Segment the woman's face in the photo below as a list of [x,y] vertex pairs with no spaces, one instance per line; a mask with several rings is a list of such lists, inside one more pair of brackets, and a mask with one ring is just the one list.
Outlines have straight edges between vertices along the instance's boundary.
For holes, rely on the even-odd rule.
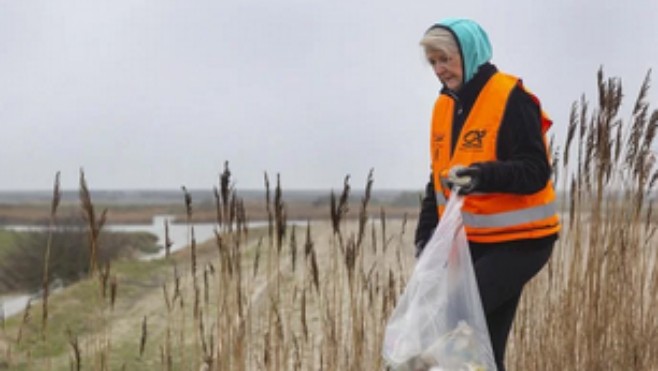
[[459,90],[463,83],[463,73],[461,56],[457,53],[449,54],[440,50],[427,50],[426,53],[427,59],[442,84],[449,89],[455,91]]

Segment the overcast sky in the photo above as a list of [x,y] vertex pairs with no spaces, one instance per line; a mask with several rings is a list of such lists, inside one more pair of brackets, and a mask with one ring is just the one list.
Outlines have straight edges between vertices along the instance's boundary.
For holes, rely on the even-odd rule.
[[[281,175],[284,188],[339,189],[346,174],[351,174],[353,187],[362,187],[369,169],[374,167],[375,189],[421,189],[429,175],[428,133],[431,110],[440,85],[425,62],[418,42],[426,28],[443,17],[470,17],[483,25],[493,44],[493,62],[502,70],[522,77],[526,85],[538,95],[555,122],[554,132],[563,139],[571,103],[585,93],[594,102],[597,69],[603,64],[606,75],[622,77],[627,98],[626,105],[630,105],[648,68],[658,68],[658,0],[515,1],[267,0],[0,0],[0,190],[51,189],[55,171],[62,171],[62,187],[76,189],[79,169],[84,168],[91,189],[140,189],[213,188],[225,161],[229,161],[237,188],[262,189],[264,172]],[[654,109],[658,107],[656,90],[651,95]]]

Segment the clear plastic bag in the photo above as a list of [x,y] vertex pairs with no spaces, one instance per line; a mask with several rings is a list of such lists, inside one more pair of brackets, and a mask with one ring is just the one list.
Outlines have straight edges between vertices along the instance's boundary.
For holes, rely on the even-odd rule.
[[395,371],[496,371],[495,363],[464,228],[461,213],[463,198],[453,192],[438,226],[423,251],[387,325],[384,341],[383,356],[389,366]]

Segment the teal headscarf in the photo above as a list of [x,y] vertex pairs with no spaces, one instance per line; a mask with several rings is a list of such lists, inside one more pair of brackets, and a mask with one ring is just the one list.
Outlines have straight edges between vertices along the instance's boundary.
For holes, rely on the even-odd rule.
[[451,31],[455,37],[461,53],[464,76],[464,84],[468,82],[474,75],[480,66],[490,60],[492,56],[492,47],[485,31],[475,22],[469,19],[451,18],[445,18],[431,28],[441,27]]

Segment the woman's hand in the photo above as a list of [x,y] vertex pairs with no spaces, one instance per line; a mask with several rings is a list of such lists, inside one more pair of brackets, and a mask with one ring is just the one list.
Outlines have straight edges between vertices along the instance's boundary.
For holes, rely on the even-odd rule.
[[481,185],[482,175],[482,169],[477,166],[473,166],[465,167],[460,165],[456,165],[449,170],[448,180],[452,186],[459,186],[458,195],[467,195],[473,193]]

